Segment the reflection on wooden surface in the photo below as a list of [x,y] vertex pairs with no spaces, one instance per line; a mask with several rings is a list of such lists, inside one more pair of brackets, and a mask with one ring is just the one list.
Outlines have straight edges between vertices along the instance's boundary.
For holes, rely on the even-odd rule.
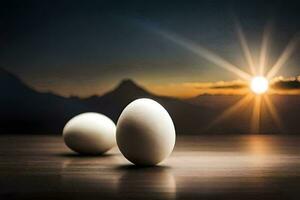
[[179,137],[175,149],[171,157],[156,167],[139,168],[132,165],[124,158],[116,148],[102,156],[81,156],[70,151],[65,147],[60,137],[52,136],[1,136],[0,141],[0,199],[31,199],[35,198],[52,199],[173,199],[194,199],[198,198],[213,199],[299,199],[298,189],[300,188],[300,137],[294,136],[272,136],[253,135],[249,136],[189,136]]

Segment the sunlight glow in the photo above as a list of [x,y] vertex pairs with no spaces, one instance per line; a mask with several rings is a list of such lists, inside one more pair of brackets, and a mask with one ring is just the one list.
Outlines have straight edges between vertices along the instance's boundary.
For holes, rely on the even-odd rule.
[[266,95],[264,97],[264,102],[265,100],[266,104],[268,110],[271,115],[271,116],[275,123],[278,127],[281,132],[285,131],[284,130],[282,121],[280,117],[277,112],[276,108],[273,103],[271,99],[272,98],[268,98],[270,97]]
[[[251,119],[251,128],[252,133],[260,133],[260,125],[262,108],[262,104],[266,104],[267,108],[276,124],[281,127],[282,127],[281,121],[273,104],[270,98],[262,95],[268,91],[269,87],[269,79],[270,81],[286,63],[298,45],[299,40],[298,36],[291,40],[270,70],[266,72],[266,67],[268,64],[268,52],[269,42],[271,35],[271,24],[268,24],[264,30],[259,58],[254,60],[252,55],[244,33],[240,25],[237,20],[236,23],[237,33],[244,56],[250,69],[251,75],[213,52],[184,38],[179,37],[178,35],[155,28],[151,30],[154,31],[161,36],[178,45],[203,58],[219,67],[227,70],[250,82],[249,86],[252,92],[250,92],[243,98],[227,109],[216,118],[212,123],[208,125],[208,129],[214,125],[226,119],[246,105],[254,99],[253,104],[253,111]],[[253,95],[254,92],[257,95]],[[255,67],[256,64],[258,68]]]
[[269,79],[274,77],[285,63],[286,63],[296,48],[299,41],[299,38],[297,37],[293,39],[288,43],[288,44],[278,59],[274,65],[267,74],[266,77]]
[[265,72],[265,67],[267,63],[268,56],[267,52],[268,48],[268,45],[271,33],[271,24],[268,24],[265,28],[263,34],[262,43],[259,61],[259,74],[262,76]]
[[237,102],[227,109],[221,114],[210,124],[209,123],[208,129],[217,124],[223,121],[228,118],[233,114],[239,110],[243,107],[249,104],[252,99],[253,99],[254,95],[253,96],[250,92],[249,94],[245,96]]
[[256,70],[254,66],[254,62],[251,54],[250,49],[248,44],[244,33],[242,28],[238,22],[236,22],[236,26],[237,32],[240,42],[240,44],[244,53],[244,55],[248,64],[249,67],[252,74],[252,75],[256,74]]
[[250,83],[250,87],[253,92],[257,94],[261,94],[265,93],[268,89],[269,87],[269,83],[267,79],[262,76],[257,76],[253,78],[252,79]]
[[261,96],[255,96],[253,109],[251,121],[251,133],[252,133],[256,134],[260,132],[260,128],[261,114],[261,105],[262,101],[260,100],[262,100]]

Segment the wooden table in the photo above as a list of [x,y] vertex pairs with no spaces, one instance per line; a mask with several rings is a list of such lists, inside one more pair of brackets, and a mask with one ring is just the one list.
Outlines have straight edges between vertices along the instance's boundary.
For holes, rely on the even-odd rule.
[[116,199],[247,199],[300,199],[300,137],[294,136],[268,136],[260,135],[238,136],[182,136],[177,138],[176,148],[171,156],[157,167],[139,168],[129,163],[119,152],[116,147],[103,156],[81,156],[70,151],[64,144],[60,136],[35,136],[31,135],[23,136],[11,136],[5,135],[0,137],[0,199]]

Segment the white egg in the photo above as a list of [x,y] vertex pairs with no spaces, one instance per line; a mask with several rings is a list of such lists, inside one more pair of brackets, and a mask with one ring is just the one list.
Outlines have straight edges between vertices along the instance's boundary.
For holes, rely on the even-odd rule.
[[169,114],[160,104],[153,100],[145,98],[138,99],[130,103],[123,111],[118,119],[116,135],[117,144],[121,152],[128,160],[137,165],[156,165],[170,155],[174,147],[176,138],[174,124]]
[[69,121],[68,121],[63,130],[63,136],[65,144],[71,149],[76,152],[86,154],[101,154],[107,151],[113,147],[116,143],[115,136],[116,127],[113,121],[107,117],[98,113],[90,113],[86,113],[80,114],[74,117]]

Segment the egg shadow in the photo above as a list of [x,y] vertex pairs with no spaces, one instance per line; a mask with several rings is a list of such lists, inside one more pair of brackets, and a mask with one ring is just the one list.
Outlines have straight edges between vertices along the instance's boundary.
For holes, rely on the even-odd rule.
[[114,173],[112,168],[118,160],[118,156],[115,156],[115,152],[95,155],[84,155],[70,152],[64,152],[66,153],[61,153],[55,156],[60,156],[60,173],[60,190],[73,195],[75,190],[83,194],[78,196],[74,195],[76,199],[80,199],[81,195],[86,196],[87,199],[96,199],[96,197],[102,196],[114,198],[117,198],[117,194],[118,180],[121,173]]
[[121,165],[115,168],[116,170],[123,171],[130,171],[139,170],[143,170],[148,171],[146,170],[153,171],[158,171],[165,170],[170,169],[168,170],[173,169],[169,166],[161,165],[141,165],[127,164],[123,164],[125,165]]
[[110,153],[96,154],[84,154],[72,152],[62,152],[64,153],[59,153],[55,155],[57,156],[67,158],[99,158],[103,157],[102,158],[115,156],[118,154],[114,153]]
[[118,195],[124,199],[145,199],[145,197],[148,199],[176,199],[176,181],[171,167],[167,166],[160,165],[156,166],[138,166],[131,164],[122,165],[115,168],[121,175],[118,181]]

